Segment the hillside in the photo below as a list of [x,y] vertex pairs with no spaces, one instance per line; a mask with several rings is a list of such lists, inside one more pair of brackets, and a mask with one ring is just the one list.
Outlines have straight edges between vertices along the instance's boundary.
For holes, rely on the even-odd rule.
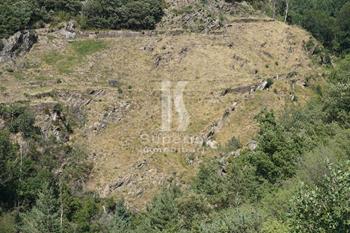
[[[57,32],[49,32],[45,29],[38,30],[39,41],[27,55],[16,60],[15,64],[7,63],[2,65],[0,103],[28,102],[36,112],[37,123],[48,135],[52,134],[60,139],[85,149],[93,163],[93,169],[85,190],[96,191],[103,197],[109,196],[124,197],[130,206],[141,209],[158,191],[161,186],[174,179],[180,184],[186,185],[196,173],[199,164],[204,158],[218,155],[227,156],[231,151],[222,150],[232,137],[238,138],[243,145],[249,146],[257,130],[257,126],[254,117],[264,108],[280,111],[291,105],[301,105],[314,94],[308,82],[318,82],[322,70],[313,62],[306,45],[312,38],[308,33],[295,26],[289,26],[281,22],[263,19],[246,20],[243,18],[232,21],[219,33],[204,34],[200,33],[161,34],[133,33],[124,32],[116,33],[84,34],[73,40],[67,40]],[[185,106],[190,117],[189,125],[186,131],[177,133],[175,124],[170,132],[161,132],[161,86],[163,80],[170,80],[173,84],[182,80],[188,82],[183,94]],[[66,138],[62,135],[62,130],[51,125],[52,121],[47,113],[58,103],[68,109],[67,118],[73,119],[75,131]],[[201,137],[207,142],[207,146],[189,143],[184,148],[174,141],[174,137],[189,137]],[[144,135],[154,138],[145,143],[143,139]],[[165,148],[176,148],[170,152],[159,151]],[[158,138],[171,141],[164,144]],[[270,88],[265,84],[266,79],[270,81]],[[175,122],[176,117],[175,110],[173,116]]]

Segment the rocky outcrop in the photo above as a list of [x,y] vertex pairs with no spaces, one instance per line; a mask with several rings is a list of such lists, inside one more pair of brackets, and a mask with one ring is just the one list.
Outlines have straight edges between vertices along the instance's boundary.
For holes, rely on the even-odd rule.
[[230,107],[226,109],[223,115],[218,121],[214,122],[204,134],[203,137],[204,141],[204,145],[209,147],[213,149],[217,149],[217,143],[214,139],[216,134],[223,128],[225,123],[227,119],[231,114],[231,113],[235,111],[238,104],[237,102],[234,102]]
[[76,27],[77,23],[76,22],[71,20],[72,21],[70,21],[66,23],[65,24],[63,28],[59,31],[61,35],[63,35],[66,39],[70,40],[68,39],[75,39],[76,35],[77,35],[76,31]]
[[221,96],[225,96],[231,93],[239,94],[252,93],[256,92],[256,91],[268,89],[270,84],[269,83],[266,79],[265,81],[251,85],[245,86],[241,86],[233,88],[227,88],[223,90],[220,94]]
[[62,142],[64,143],[70,141],[70,136],[73,132],[71,128],[70,123],[66,116],[66,114],[63,110],[63,108],[60,103],[54,102],[45,102],[47,103],[42,103],[31,106],[31,110],[35,113],[36,127],[37,125],[40,129],[44,138],[48,140],[48,139],[53,138],[58,142]]
[[122,101],[118,103],[107,107],[106,110],[101,113],[99,113],[99,120],[93,124],[90,128],[93,132],[97,133],[101,131],[106,128],[109,123],[113,122],[117,122],[121,121],[124,116],[129,109],[131,105],[128,101]]
[[0,63],[15,59],[16,57],[21,56],[28,52],[36,42],[37,42],[38,38],[37,34],[35,32],[26,30],[27,31],[21,31],[16,33],[12,36],[7,39],[2,39],[0,49]]

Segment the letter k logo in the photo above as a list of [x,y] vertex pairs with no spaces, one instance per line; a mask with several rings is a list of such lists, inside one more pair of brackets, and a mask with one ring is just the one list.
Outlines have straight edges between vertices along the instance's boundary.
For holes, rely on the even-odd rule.
[[174,98],[174,106],[178,116],[178,122],[177,127],[178,125],[177,131],[185,131],[189,124],[189,115],[186,109],[183,98],[183,92],[185,88],[188,83],[187,81],[181,81],[177,82],[175,89],[172,94],[171,89],[172,84],[171,81],[162,81],[161,87],[162,93],[161,99],[162,105],[162,120],[161,131],[170,131],[172,123],[172,101]]

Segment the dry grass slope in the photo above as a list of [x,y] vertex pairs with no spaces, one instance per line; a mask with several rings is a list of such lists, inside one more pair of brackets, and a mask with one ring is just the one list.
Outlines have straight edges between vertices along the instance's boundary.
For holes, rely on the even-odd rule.
[[[97,191],[103,196],[111,195],[125,198],[129,205],[141,209],[158,192],[161,185],[173,179],[184,185],[193,177],[200,162],[203,157],[217,154],[215,149],[206,148],[197,152],[143,153],[144,146],[159,147],[157,142],[144,144],[139,135],[145,134],[154,135],[159,134],[161,121],[161,80],[189,81],[184,94],[185,103],[190,116],[190,124],[188,130],[182,135],[203,135],[214,122],[220,119],[228,107],[237,102],[237,108],[226,118],[223,128],[214,136],[219,145],[224,145],[234,136],[239,138],[246,145],[256,132],[257,128],[254,117],[263,107],[279,111],[292,104],[301,104],[312,95],[312,91],[302,85],[306,77],[314,76],[320,68],[314,65],[304,48],[305,43],[310,39],[310,35],[296,27],[288,26],[280,22],[236,22],[232,23],[223,34],[183,34],[175,36],[160,35],[148,36],[121,37],[95,40],[82,39],[71,42],[66,41],[55,34],[41,33],[40,41],[28,55],[18,60],[15,66],[6,64],[1,67],[0,102],[30,101],[32,105],[46,103],[61,102],[68,106],[78,106],[85,118],[82,127],[72,135],[70,142],[85,147],[94,163],[94,168],[87,189]],[[260,83],[269,78],[274,80],[273,86],[267,90],[250,92],[250,86]],[[299,102],[291,102],[291,96],[296,93]],[[227,88],[237,90],[222,95]]]

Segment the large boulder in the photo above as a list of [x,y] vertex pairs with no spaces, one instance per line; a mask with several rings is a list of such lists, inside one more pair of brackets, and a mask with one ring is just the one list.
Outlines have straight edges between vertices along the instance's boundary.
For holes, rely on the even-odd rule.
[[33,31],[30,31],[26,30],[24,31],[20,31],[16,33],[7,39],[2,39],[0,43],[0,63],[3,62],[15,59],[16,57],[21,56],[28,52],[36,42],[37,42],[38,38],[37,34]]

